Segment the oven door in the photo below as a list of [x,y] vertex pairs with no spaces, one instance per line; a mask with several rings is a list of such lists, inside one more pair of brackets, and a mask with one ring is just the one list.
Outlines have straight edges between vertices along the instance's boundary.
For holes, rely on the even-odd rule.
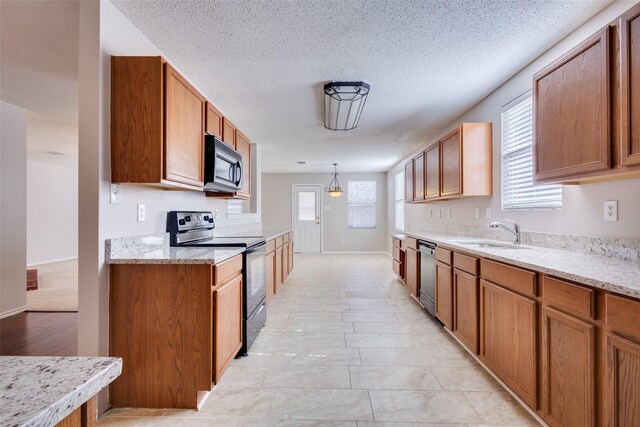
[[233,192],[239,190],[242,184],[242,159],[240,154],[215,137],[207,137],[205,145],[205,190],[211,190],[225,192]]

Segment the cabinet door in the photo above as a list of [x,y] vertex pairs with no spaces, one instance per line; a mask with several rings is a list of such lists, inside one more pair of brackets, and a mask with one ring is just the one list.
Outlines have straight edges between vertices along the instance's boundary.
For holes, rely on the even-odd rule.
[[414,198],[413,177],[413,159],[405,164],[405,202],[413,202]]
[[425,178],[426,182],[425,187],[425,199],[433,199],[440,196],[440,143],[438,142],[428,148],[425,152]]
[[474,275],[461,271],[456,268],[453,273],[454,283],[454,299],[455,311],[454,333],[462,343],[474,353],[478,355],[478,337],[479,333],[478,328],[478,278]]
[[592,172],[604,170],[610,168],[610,137],[609,114],[610,110],[609,77],[609,28],[607,27],[534,76],[533,91],[534,125],[534,181],[541,181],[580,176]]
[[453,300],[452,271],[452,267],[440,262],[436,262],[436,290],[435,294],[436,302],[436,317],[450,330],[454,330],[454,325],[453,318],[454,314],[453,309]]
[[220,139],[222,139],[223,129],[223,116],[211,103],[207,102],[206,105],[206,112],[205,133],[215,136]]
[[276,293],[279,286],[283,285],[282,274],[282,265],[283,249],[284,248],[280,247],[276,249],[275,262],[275,281],[276,279],[275,285]]
[[222,141],[224,142],[236,150],[236,131],[237,129],[233,123],[229,121],[226,117],[223,118]]
[[640,165],[640,5],[637,5],[621,16],[619,24],[621,39],[621,75],[620,107],[621,111],[620,129],[621,139],[621,164],[627,166]]
[[223,285],[214,292],[214,343],[215,347],[214,368],[214,382],[217,384],[228,367],[242,346],[242,275],[240,275]]
[[593,426],[595,422],[595,403],[594,399],[595,381],[597,374],[595,370],[595,327],[587,323],[545,306],[542,310],[542,345],[541,358],[542,380],[542,409],[548,422],[555,426]]
[[269,303],[272,298],[276,293],[275,282],[275,252],[271,252],[266,255],[266,273],[267,279],[266,283],[267,289],[266,302]]
[[414,166],[413,177],[414,185],[414,200],[419,201],[424,200],[425,196],[425,182],[424,153],[422,153],[413,159]]
[[288,242],[283,245],[282,250],[282,266],[281,268],[282,280],[283,284],[285,282],[287,277],[288,277],[288,258],[289,244]]
[[182,183],[199,186],[203,186],[203,138],[204,108],[205,102],[203,97],[179,74],[170,65],[165,64],[165,142],[164,146],[165,152],[165,179]]
[[246,136],[239,131],[236,131],[236,150],[241,154],[243,163],[242,170],[242,180],[241,189],[237,192],[239,196],[249,198],[251,194],[251,147],[250,142]]
[[536,337],[536,301],[527,298],[483,280],[480,280],[480,357],[483,362],[519,396],[526,403],[532,408],[537,409],[537,369],[536,356],[537,352]]
[[[289,243],[288,263],[288,274],[290,274],[293,269],[293,256],[294,252],[293,247],[294,243],[291,239]],[[290,239],[292,238],[290,235]]]
[[462,156],[461,145],[462,142],[460,129],[458,129],[444,138],[441,142],[441,196],[447,196],[462,194],[462,169],[461,160]]
[[604,409],[605,416],[603,425],[612,426],[640,426],[640,345],[610,333],[606,333],[605,381],[603,389]]
[[419,265],[418,261],[419,255],[418,251],[411,249],[407,249],[406,254],[406,284],[409,289],[410,294],[417,296],[419,296],[418,293],[419,269]]

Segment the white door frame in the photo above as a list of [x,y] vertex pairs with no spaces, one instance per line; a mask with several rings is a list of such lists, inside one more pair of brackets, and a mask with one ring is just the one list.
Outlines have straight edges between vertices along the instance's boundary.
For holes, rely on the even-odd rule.
[[[323,204],[323,184],[291,184],[291,219],[292,229],[294,224],[295,218],[295,199],[294,192],[296,187],[318,187],[320,202],[319,210],[320,224],[320,253],[323,253],[324,243],[324,237],[323,230],[324,226],[323,213],[324,209]],[[295,234],[294,236],[294,244],[295,242]],[[295,243],[294,245],[294,253],[295,251]]]

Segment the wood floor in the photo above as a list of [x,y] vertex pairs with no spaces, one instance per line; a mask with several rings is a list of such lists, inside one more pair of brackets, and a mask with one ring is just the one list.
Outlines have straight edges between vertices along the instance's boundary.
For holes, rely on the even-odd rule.
[[49,356],[77,356],[77,324],[78,312],[63,313],[59,312],[25,312],[0,320],[0,355]]

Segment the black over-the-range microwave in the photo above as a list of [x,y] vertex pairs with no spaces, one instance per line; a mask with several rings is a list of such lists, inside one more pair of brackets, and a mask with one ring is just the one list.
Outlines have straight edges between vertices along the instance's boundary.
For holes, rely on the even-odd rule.
[[204,164],[205,162],[204,190],[214,192],[234,192],[240,190],[242,185],[242,158],[241,154],[216,137],[211,135],[205,135]]

